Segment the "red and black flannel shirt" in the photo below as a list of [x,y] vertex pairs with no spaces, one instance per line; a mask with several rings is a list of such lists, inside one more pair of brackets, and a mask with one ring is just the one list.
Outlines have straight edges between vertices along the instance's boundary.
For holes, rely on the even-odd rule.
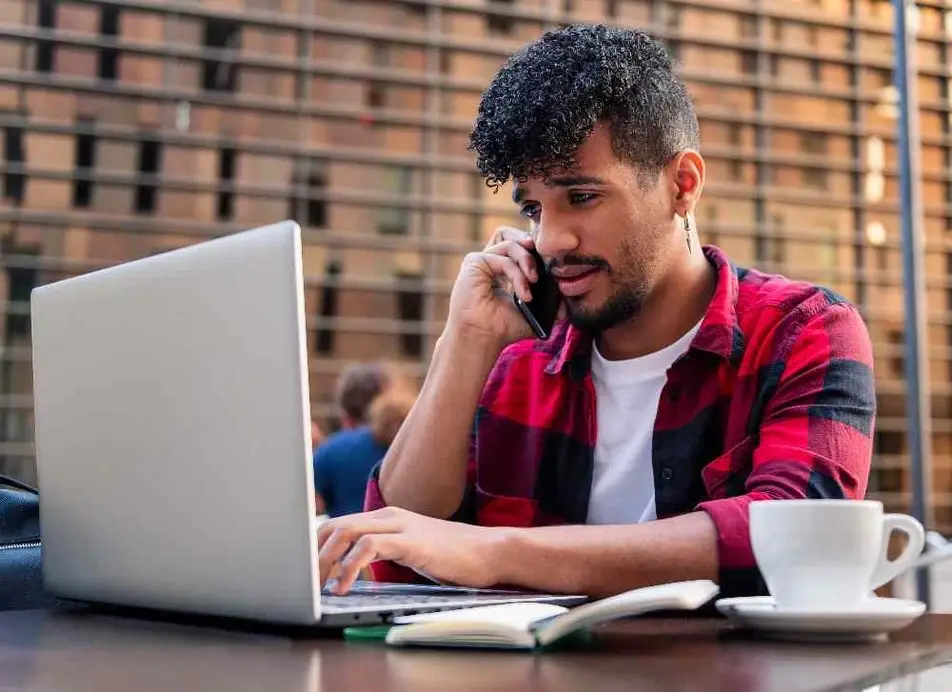
[[[733,266],[719,248],[708,246],[703,251],[718,273],[717,288],[699,330],[686,353],[671,366],[655,420],[652,455],[658,519],[700,510],[708,513],[717,528],[721,594],[725,596],[766,593],[749,541],[748,505],[752,500],[792,498],[863,498],[870,468],[875,407],[872,349],[867,329],[858,311],[843,298],[824,288]],[[489,377],[479,403],[471,442],[466,495],[454,519],[483,525],[524,527],[586,523],[592,479],[596,434],[596,393],[590,370],[592,336],[562,323],[546,341],[523,340],[504,350]],[[388,562],[374,564],[375,579],[405,582],[416,575]],[[366,509],[385,506],[374,473],[367,488]]]

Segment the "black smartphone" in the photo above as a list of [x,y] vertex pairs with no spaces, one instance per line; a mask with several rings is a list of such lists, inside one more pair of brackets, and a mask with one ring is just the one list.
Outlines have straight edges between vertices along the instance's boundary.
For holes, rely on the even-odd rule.
[[547,339],[550,334],[558,313],[562,299],[556,280],[546,269],[544,260],[534,247],[530,252],[535,262],[538,278],[536,282],[530,283],[531,301],[527,303],[514,294],[513,297],[514,303],[539,339]]

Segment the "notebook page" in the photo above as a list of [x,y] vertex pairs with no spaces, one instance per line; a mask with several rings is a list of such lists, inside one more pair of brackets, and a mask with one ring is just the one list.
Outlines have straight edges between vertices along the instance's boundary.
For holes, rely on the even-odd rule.
[[468,608],[398,617],[393,619],[397,625],[430,622],[473,622],[499,624],[518,629],[528,631],[531,625],[539,620],[568,612],[566,607],[553,604],[523,602]]

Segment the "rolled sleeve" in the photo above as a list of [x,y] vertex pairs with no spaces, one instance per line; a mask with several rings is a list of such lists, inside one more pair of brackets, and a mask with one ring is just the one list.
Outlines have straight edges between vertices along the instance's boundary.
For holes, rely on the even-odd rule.
[[764,371],[780,372],[778,382],[763,385],[775,389],[768,399],[744,469],[750,472],[742,486],[743,493],[731,497],[729,489],[740,485],[739,481],[723,483],[720,495],[697,505],[708,514],[716,527],[722,592],[725,596],[767,593],[754,558],[749,531],[749,503],[758,500],[785,499],[861,499],[865,494],[870,471],[876,403],[871,342],[865,324],[853,306],[838,302],[811,319],[792,337],[791,346],[778,351]]
[[[404,583],[425,583],[423,577],[412,570],[390,561],[378,561],[371,564],[370,568],[374,581],[381,582]],[[369,478],[366,490],[364,507],[365,511],[374,511],[388,506],[379,488],[379,472],[382,461],[374,467]]]
[[371,472],[367,485],[365,493],[364,511],[374,511],[386,507],[387,504],[381,493],[379,485],[379,475],[381,463],[375,465]]

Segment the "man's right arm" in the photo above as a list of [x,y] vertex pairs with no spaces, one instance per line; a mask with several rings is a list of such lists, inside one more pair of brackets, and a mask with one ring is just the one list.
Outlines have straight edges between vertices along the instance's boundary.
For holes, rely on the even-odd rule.
[[[428,374],[415,404],[388,451],[379,471],[377,493],[370,493],[387,504],[437,518],[450,518],[462,504],[466,488],[469,447],[474,418],[484,385],[503,347],[496,339],[449,329],[438,340]],[[367,509],[379,508],[368,503]]]
[[387,505],[442,519],[450,518],[460,507],[466,490],[469,449],[475,414],[488,376],[506,345],[533,335],[527,323],[512,304],[512,291],[531,301],[530,283],[537,279],[535,263],[528,250],[535,244],[528,234],[518,229],[503,227],[496,232],[483,252],[470,254],[464,260],[451,295],[447,323],[434,351],[429,370],[416,402],[390,447],[375,479],[371,477],[364,509],[371,510]]

